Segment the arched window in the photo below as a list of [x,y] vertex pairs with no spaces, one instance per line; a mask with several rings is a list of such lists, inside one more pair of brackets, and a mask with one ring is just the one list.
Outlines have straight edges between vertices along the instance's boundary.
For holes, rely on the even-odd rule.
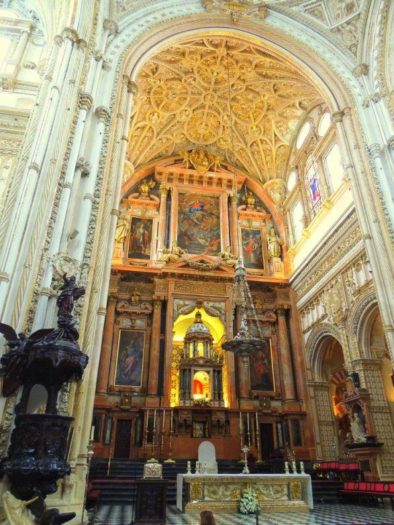
[[306,139],[310,132],[311,128],[311,123],[309,122],[305,122],[300,131],[297,138],[296,144],[296,148],[299,149],[302,147]]
[[287,188],[288,192],[291,192],[295,187],[297,183],[297,180],[298,174],[296,169],[293,169],[290,173],[287,182]]
[[292,228],[294,244],[299,240],[302,234],[304,227],[304,212],[302,203],[298,200],[291,210],[291,216]]
[[314,160],[312,160],[306,173],[306,179],[307,191],[309,199],[311,211],[313,216],[317,213],[321,205],[322,200],[321,195],[319,175],[317,169],[316,164]]
[[318,126],[318,133],[320,137],[321,137],[325,136],[331,125],[331,113],[327,112],[323,114],[323,115],[320,119]]
[[331,190],[334,191],[339,187],[343,180],[344,176],[344,171],[341,157],[338,145],[335,143],[331,148],[325,158],[325,166],[327,174],[328,182]]

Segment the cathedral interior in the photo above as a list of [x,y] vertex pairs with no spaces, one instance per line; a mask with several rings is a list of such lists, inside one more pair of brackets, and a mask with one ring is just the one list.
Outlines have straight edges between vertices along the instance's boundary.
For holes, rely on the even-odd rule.
[[[394,48],[389,36],[394,24],[394,4],[389,0],[188,0],[69,0],[4,0],[0,2],[0,333],[3,394],[0,398],[0,469],[2,492],[1,524],[59,523],[44,506],[77,514],[69,523],[88,523],[85,507],[96,478],[111,479],[111,469],[133,468],[154,458],[164,466],[198,462],[201,443],[211,442],[219,465],[241,469],[244,456],[253,473],[280,472],[296,461],[311,475],[314,492],[319,481],[346,482],[384,483],[384,493],[394,492],[394,176]],[[44,483],[45,469],[34,462],[40,457],[62,456],[58,473]],[[88,522],[126,525],[115,513],[112,520]],[[25,485],[28,470],[33,492]],[[29,505],[34,496],[42,503]],[[180,523],[172,513],[170,523]]]

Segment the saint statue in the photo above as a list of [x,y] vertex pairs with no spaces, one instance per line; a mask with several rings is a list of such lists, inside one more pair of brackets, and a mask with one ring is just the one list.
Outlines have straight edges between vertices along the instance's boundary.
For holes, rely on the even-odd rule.
[[350,424],[351,428],[351,432],[353,439],[354,443],[365,443],[366,441],[366,434],[365,429],[363,423],[360,418],[359,413],[355,412],[352,419]]
[[121,210],[118,220],[116,229],[115,238],[116,243],[123,244],[129,232],[130,226],[130,219],[128,215],[128,209],[124,207]]
[[57,299],[57,304],[59,311],[59,317],[64,314],[68,314],[71,315],[74,307],[74,300],[77,300],[85,294],[85,287],[78,287],[76,283],[76,277],[72,275],[69,279],[65,273],[63,277],[64,284],[60,288],[60,293]]
[[281,240],[276,234],[274,228],[269,229],[269,235],[267,235],[268,253],[269,251],[270,258],[280,258],[282,249],[281,248],[282,244],[283,244]]

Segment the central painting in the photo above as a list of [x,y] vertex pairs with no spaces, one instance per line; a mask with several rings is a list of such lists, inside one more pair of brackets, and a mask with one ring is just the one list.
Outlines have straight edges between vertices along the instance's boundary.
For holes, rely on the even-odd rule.
[[194,194],[180,193],[178,199],[178,234],[177,241],[179,247],[192,254],[219,255],[221,251],[220,216],[219,198],[212,196]]

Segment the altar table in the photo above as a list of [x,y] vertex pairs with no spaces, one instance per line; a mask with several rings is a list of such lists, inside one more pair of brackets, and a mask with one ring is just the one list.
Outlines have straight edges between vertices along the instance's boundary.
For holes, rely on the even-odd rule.
[[[313,508],[313,501],[311,477],[305,474],[177,474],[177,507],[180,511],[197,510],[215,510],[223,509],[237,511],[243,491],[252,488],[256,493],[261,509],[276,511],[306,511]],[[186,500],[184,505],[183,496],[183,484],[186,484]]]

